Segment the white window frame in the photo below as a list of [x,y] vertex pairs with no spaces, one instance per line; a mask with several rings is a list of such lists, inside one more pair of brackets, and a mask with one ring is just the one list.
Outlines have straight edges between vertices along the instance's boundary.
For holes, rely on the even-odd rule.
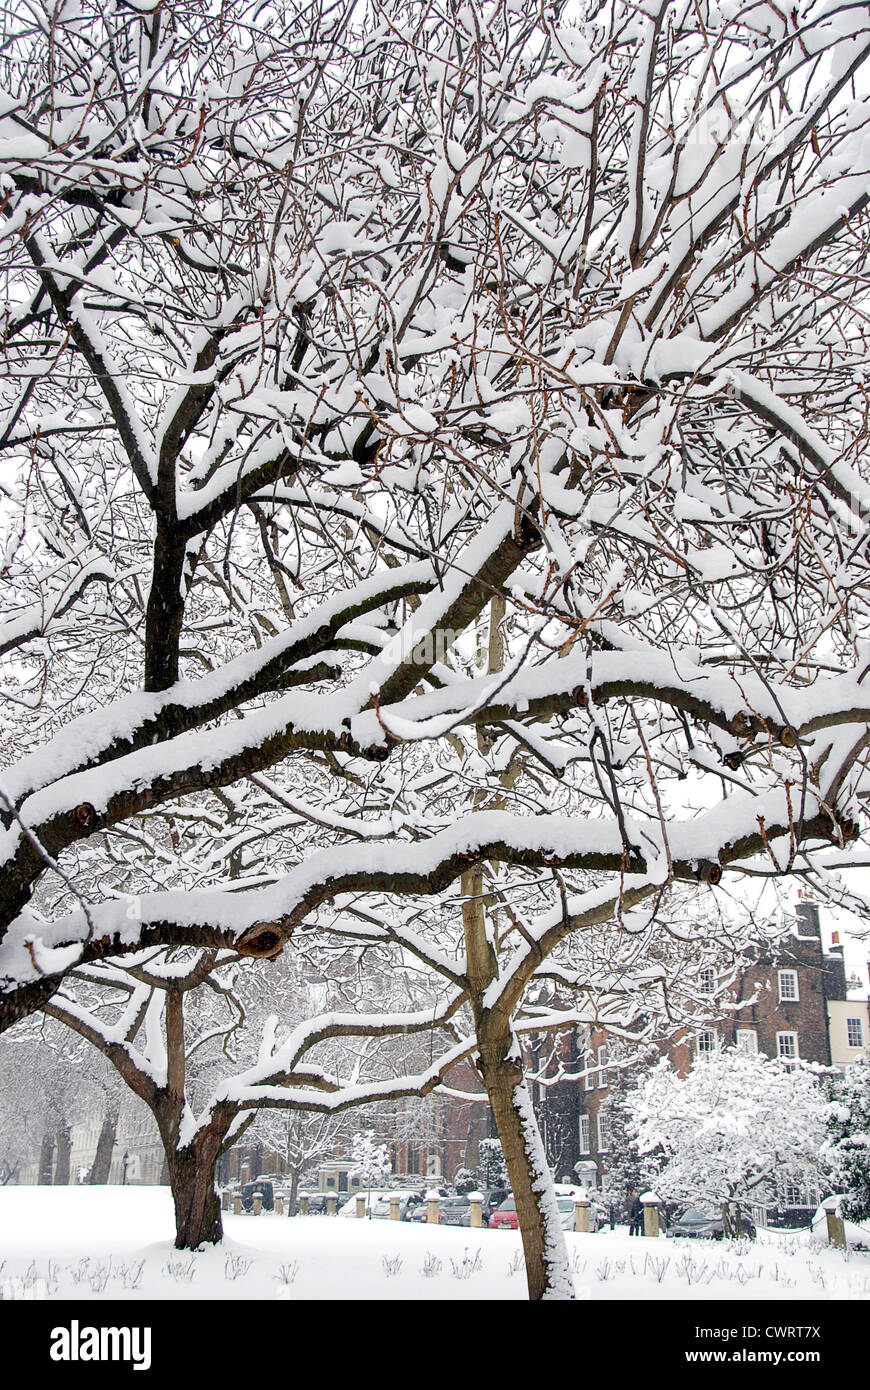
[[714,995],[716,987],[716,973],[713,967],[705,967],[699,972],[698,983],[699,992],[706,995]]
[[738,1028],[736,1031],[736,1045],[739,1050],[751,1055],[757,1055],[758,1051],[758,1037],[756,1029],[752,1028]]
[[598,1152],[607,1152],[610,1147],[610,1137],[607,1116],[599,1112],[597,1116],[598,1134]]
[[[699,1057],[712,1055],[718,1051],[718,1037],[716,1031],[708,1028],[700,1030],[697,1035],[696,1042],[696,1052]],[[704,1039],[712,1039],[712,1045],[708,1046],[701,1044]]]
[[589,1113],[582,1113],[579,1118],[579,1145],[581,1154],[589,1154],[591,1151],[590,1145],[591,1135],[591,1118]]
[[589,1091],[594,1089],[596,1080],[594,1072],[594,1053],[590,1050],[584,1054],[584,1064],[583,1091]]
[[786,1179],[783,1184],[782,1192],[783,1204],[786,1208],[806,1207],[808,1203],[808,1194],[805,1186],[795,1179]]
[[[799,1057],[799,1052],[798,1033],[794,1031],[777,1031],[776,1037],[777,1043],[777,1057],[786,1061],[797,1060]],[[782,1045],[784,1039],[793,1039],[794,1052],[785,1052]]]
[[[864,1041],[864,1035],[863,1020],[859,1017],[847,1017],[846,1022],[846,1028],[847,1046],[851,1048],[863,1048],[865,1044]],[[857,1030],[858,1041],[854,1041],[851,1035],[851,1025],[854,1025]]]
[[597,1058],[599,1070],[598,1083],[599,1088],[607,1087],[608,1083],[608,1073],[607,1069],[608,1053],[608,1049],[606,1045],[600,1045],[597,1050]]
[[[778,984],[779,1002],[799,1002],[800,998],[799,991],[798,975],[796,970],[790,969],[782,969],[778,971]],[[793,983],[794,993],[792,994],[784,993],[783,984],[786,979]]]

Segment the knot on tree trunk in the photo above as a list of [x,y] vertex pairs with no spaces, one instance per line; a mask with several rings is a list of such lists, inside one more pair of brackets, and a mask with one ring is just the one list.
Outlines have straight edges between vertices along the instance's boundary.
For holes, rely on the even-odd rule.
[[271,922],[258,924],[245,932],[236,945],[237,952],[246,956],[263,959],[273,959],[279,955],[283,948],[283,934],[278,924]]

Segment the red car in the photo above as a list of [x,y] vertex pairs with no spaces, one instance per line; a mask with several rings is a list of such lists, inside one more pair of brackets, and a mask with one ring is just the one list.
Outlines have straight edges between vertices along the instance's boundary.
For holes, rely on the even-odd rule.
[[503,1201],[489,1217],[489,1229],[499,1229],[518,1230],[518,1219],[514,1197],[510,1196]]

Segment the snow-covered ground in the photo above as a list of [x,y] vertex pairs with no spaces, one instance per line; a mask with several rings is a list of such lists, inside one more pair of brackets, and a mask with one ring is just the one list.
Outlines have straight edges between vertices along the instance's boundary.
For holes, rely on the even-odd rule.
[[[114,1299],[425,1300],[526,1298],[519,1233],[316,1216],[288,1218],[272,1214],[224,1216],[226,1236],[222,1247],[192,1254],[175,1251],[169,1189],[158,1187],[0,1187],[0,1292],[3,1298]],[[845,1257],[812,1235],[764,1232],[751,1244],[629,1237],[626,1227],[591,1235],[567,1234],[578,1299],[844,1300],[870,1298],[870,1253],[851,1251]]]

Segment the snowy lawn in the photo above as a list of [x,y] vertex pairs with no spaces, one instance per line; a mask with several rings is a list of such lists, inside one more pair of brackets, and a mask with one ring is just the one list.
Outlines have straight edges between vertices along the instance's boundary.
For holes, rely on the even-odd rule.
[[[174,1250],[170,1191],[159,1187],[0,1187],[0,1292],[4,1298],[121,1299],[255,1299],[376,1300],[525,1299],[526,1293],[519,1233],[325,1217],[285,1217],[224,1214],[226,1237],[222,1247],[191,1254]],[[870,1252],[836,1253],[811,1234],[762,1233],[750,1244],[629,1237],[626,1227],[591,1235],[567,1234],[578,1298],[594,1300],[633,1299],[763,1300],[858,1299],[870,1298]]]

